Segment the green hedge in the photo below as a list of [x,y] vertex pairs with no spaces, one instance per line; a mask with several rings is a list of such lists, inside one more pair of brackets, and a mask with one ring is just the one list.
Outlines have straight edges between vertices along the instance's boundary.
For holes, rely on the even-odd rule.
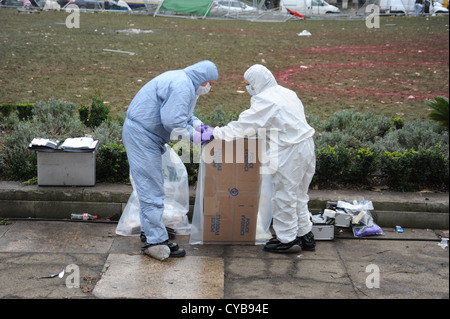
[[332,188],[343,184],[364,185],[368,183],[376,169],[376,155],[368,148],[349,150],[348,148],[340,147],[335,148],[328,145],[326,148],[320,148],[316,150],[316,172],[312,184],[314,186],[318,186],[322,188]]
[[34,104],[30,103],[23,103],[15,104],[7,103],[3,103],[1,104],[0,105],[0,114],[2,115],[0,118],[5,118],[9,117],[11,113],[16,113],[21,120],[26,120],[30,119],[32,115],[32,111]]
[[[420,120],[405,123],[400,117],[391,118],[370,113],[360,114],[347,110],[333,114],[329,119],[320,119],[311,115],[307,121],[316,129],[315,141],[316,149],[316,173],[310,187],[327,188],[370,188],[379,185],[387,185],[391,190],[412,191],[423,189],[448,190],[449,170],[448,129],[439,126],[437,122]],[[129,169],[127,157],[122,141],[122,130],[125,112],[121,112],[113,118],[100,96],[96,95],[90,107],[79,106],[60,100],[39,101],[34,104],[0,104],[0,109],[2,116],[0,142],[0,179],[24,181],[35,178],[37,174],[35,152],[27,151],[27,146],[34,137],[56,138],[61,140],[70,137],[89,135],[101,141],[97,154],[96,178],[98,182],[126,182],[129,178]],[[222,126],[233,120],[238,119],[238,114],[227,114],[220,105],[209,115],[195,114],[207,124],[213,126]],[[193,185],[197,182],[198,163],[185,163],[188,172],[189,184]],[[172,144],[177,152],[184,152],[188,148],[192,158],[198,158],[198,148],[180,143]]]
[[384,174],[387,185],[391,188],[406,191],[414,191],[418,188],[441,188],[444,186],[448,189],[449,179],[448,158],[444,157],[441,151],[441,145],[435,146],[437,147],[419,151],[411,150],[390,152],[386,151],[381,158],[381,169]]

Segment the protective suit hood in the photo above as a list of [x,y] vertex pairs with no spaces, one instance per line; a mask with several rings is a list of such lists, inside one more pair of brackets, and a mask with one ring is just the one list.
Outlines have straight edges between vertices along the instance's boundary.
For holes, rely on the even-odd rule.
[[205,82],[212,81],[217,81],[218,77],[218,71],[216,66],[212,61],[205,60],[185,68],[184,71],[192,81],[194,85],[196,91],[200,85]]
[[255,64],[246,71],[244,75],[245,80],[247,80],[254,89],[257,95],[268,88],[278,85],[272,73],[264,66],[259,64]]

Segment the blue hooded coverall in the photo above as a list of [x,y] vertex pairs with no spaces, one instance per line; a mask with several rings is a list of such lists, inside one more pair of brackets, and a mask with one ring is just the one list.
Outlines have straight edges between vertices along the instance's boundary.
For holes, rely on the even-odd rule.
[[184,129],[189,132],[191,140],[194,132],[193,121],[198,119],[192,115],[196,102],[196,92],[201,84],[210,81],[216,81],[218,77],[217,67],[210,61],[202,61],[184,69],[168,71],[156,77],[143,86],[134,98],[129,106],[123,128],[123,142],[127,153],[131,174],[134,181],[140,204],[140,213],[141,229],[145,234],[148,244],[159,244],[169,239],[162,217],[164,210],[164,179],[162,165],[162,155],[165,151],[165,144],[170,141],[171,132],[175,129]]

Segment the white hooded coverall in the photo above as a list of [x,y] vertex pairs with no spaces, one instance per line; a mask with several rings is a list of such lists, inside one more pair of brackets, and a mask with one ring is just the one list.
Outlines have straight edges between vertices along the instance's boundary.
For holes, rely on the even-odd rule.
[[[254,65],[247,70],[243,77],[250,83],[255,93],[251,99],[251,107],[240,114],[238,121],[234,121],[223,127],[215,127],[213,134],[215,138],[230,141],[236,138],[244,138],[243,132],[257,132],[259,128],[278,129],[278,138],[275,142],[272,138],[269,143],[277,143],[278,149],[278,154],[268,154],[268,156],[278,156],[278,167],[272,175],[273,190],[272,203],[273,227],[280,242],[288,243],[310,232],[312,228],[308,206],[309,197],[307,193],[312,179],[314,175],[316,162],[313,137],[315,131],[306,121],[303,104],[293,91],[278,85],[272,73],[265,67],[261,65]],[[273,135],[267,134],[270,139]]]

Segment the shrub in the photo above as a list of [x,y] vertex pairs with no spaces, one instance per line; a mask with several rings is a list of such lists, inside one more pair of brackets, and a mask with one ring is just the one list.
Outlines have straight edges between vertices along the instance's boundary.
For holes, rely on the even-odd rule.
[[82,106],[78,109],[80,117],[82,121],[86,126],[91,128],[95,128],[101,125],[109,116],[110,111],[108,105],[105,104],[103,99],[98,92],[96,97],[92,97],[92,103],[90,107]]
[[16,105],[15,104],[7,103],[4,103],[0,104],[0,113],[4,119],[5,118],[7,117],[16,109]]
[[[317,185],[322,188],[349,187],[364,185],[372,181],[376,174],[382,174],[383,181],[393,190],[411,191],[426,188],[440,189],[448,187],[449,172],[448,167],[448,129],[439,126],[437,122],[419,120],[405,123],[400,117],[392,119],[370,113],[360,114],[348,110],[334,113],[329,120],[322,120],[312,115],[307,120],[316,130],[315,140],[316,150],[316,172],[311,186]],[[103,99],[98,95],[92,99],[92,106],[77,108],[73,103],[52,99],[31,104],[1,104],[0,109],[3,116],[0,129],[0,178],[12,180],[29,180],[37,175],[36,158],[35,152],[27,150],[27,146],[34,137],[45,137],[63,140],[69,137],[83,136],[87,133],[100,140],[100,145],[97,152],[97,182],[126,182],[129,178],[129,168],[126,153],[122,141],[123,112],[113,120],[109,114],[109,108],[103,103]],[[189,185],[196,184],[199,166],[200,148],[184,140],[170,145],[183,159],[188,173]],[[210,115],[195,114],[206,124],[212,126],[224,126],[231,121],[238,119],[238,113],[228,114],[219,105]],[[189,162],[185,157],[189,153]]]
[[1,134],[0,139],[0,143],[1,147],[0,152],[1,176],[9,180],[27,180],[37,175],[37,157],[35,153],[27,149],[27,147],[33,138],[38,137],[52,138],[63,140],[69,137],[80,136],[84,136],[84,127],[77,116],[75,104],[66,102],[63,100],[56,100],[52,98],[48,102],[40,101],[34,104],[32,111],[32,118],[27,121],[19,121],[19,114],[13,113],[4,122],[6,132]]
[[0,165],[1,169],[0,173],[2,177],[8,180],[27,180],[37,175],[37,157],[35,153],[28,150],[27,147],[33,138],[41,134],[41,130],[31,122],[27,121],[22,122],[18,120],[17,114],[11,115],[11,124],[15,128],[5,134],[2,134],[0,144],[2,147],[0,153]]
[[332,188],[338,185],[364,185],[372,176],[376,169],[376,156],[374,152],[371,152],[369,148],[363,149],[349,150],[348,148],[340,147],[335,148],[328,145],[326,148],[319,148],[316,153],[316,170],[312,185],[317,185],[322,188]]
[[330,146],[325,147],[327,148],[321,148],[316,151],[316,170],[314,178],[312,183],[313,185],[317,184],[321,187],[328,188],[335,186],[341,182],[342,182],[342,177],[348,169],[350,154],[347,148],[339,147],[335,148]]
[[43,135],[38,137],[53,138],[63,140],[70,137],[84,136],[85,129],[78,117],[76,104],[62,100],[56,100],[53,98],[46,102],[42,101],[36,102],[33,108],[33,116],[31,120],[39,129]]
[[364,148],[362,149],[358,149],[351,152],[351,156],[350,161],[348,173],[346,176],[345,181],[349,183],[360,184],[366,184],[371,176],[372,176],[376,169],[376,157],[375,153],[368,148]]
[[4,104],[0,104],[0,112],[3,118],[7,118],[8,116],[14,112],[16,112],[17,113],[20,120],[27,120],[32,117],[32,112],[33,104],[29,103],[14,104],[6,103],[2,103]]
[[431,101],[427,100],[426,99],[425,104],[433,109],[427,116],[432,120],[434,120],[438,122],[440,126],[446,127],[448,131],[449,127],[449,99],[445,97],[441,97],[437,96],[439,97],[435,97],[435,101]]
[[310,125],[316,129],[315,141],[317,148],[322,148],[328,145],[335,147],[340,146],[354,149],[367,147],[369,143],[373,143],[378,139],[382,139],[392,128],[393,124],[391,118],[370,113],[359,114],[351,110],[344,110],[333,114],[328,120],[320,121],[315,116],[310,116]]
[[384,179],[390,188],[403,191],[411,191],[416,190],[421,187],[448,187],[448,159],[444,156],[440,150],[440,146],[425,150],[417,151],[410,149],[403,152],[398,151],[392,152],[386,151],[381,158],[381,171],[385,175]]
[[413,175],[411,176],[412,182],[426,188],[440,188],[444,187],[448,188],[449,180],[449,173],[448,160],[441,151],[441,146],[437,144],[437,146],[424,150],[419,151],[413,167]]
[[123,125],[120,120],[107,120],[102,123],[96,128],[92,134],[94,138],[99,140],[100,145],[106,145],[114,142],[122,144],[122,129]]
[[403,119],[401,117],[397,117],[395,118],[394,118],[392,123],[395,128],[396,129],[398,130],[403,128],[404,124],[405,124]]
[[96,181],[115,182],[123,182],[128,181],[129,177],[129,166],[126,152],[124,146],[114,142],[109,143],[109,144],[101,146],[98,150],[96,162]]
[[16,104],[16,108],[18,115],[19,119],[23,121],[29,120],[33,115],[33,110],[34,104],[29,103],[23,104]]
[[333,132],[333,131],[346,132],[362,142],[373,141],[375,137],[382,137],[388,132],[392,125],[392,121],[390,118],[383,116],[374,114],[370,112],[361,114],[353,112],[352,110],[344,110],[333,114],[325,124],[323,128],[324,131]]
[[448,157],[448,149],[449,135],[448,130],[440,126],[435,122],[416,120],[417,121],[406,122],[402,129],[401,129],[390,132],[383,138],[376,139],[375,143],[371,144],[371,149],[378,149],[382,154],[385,151],[393,152],[397,150],[404,151],[407,149],[424,150],[435,146],[439,144],[442,145],[442,151],[444,155]]
[[28,180],[36,176],[37,176],[37,157],[35,153],[29,151],[25,148],[21,147],[15,147],[7,150],[3,161],[5,164],[4,171],[1,173],[9,180]]

